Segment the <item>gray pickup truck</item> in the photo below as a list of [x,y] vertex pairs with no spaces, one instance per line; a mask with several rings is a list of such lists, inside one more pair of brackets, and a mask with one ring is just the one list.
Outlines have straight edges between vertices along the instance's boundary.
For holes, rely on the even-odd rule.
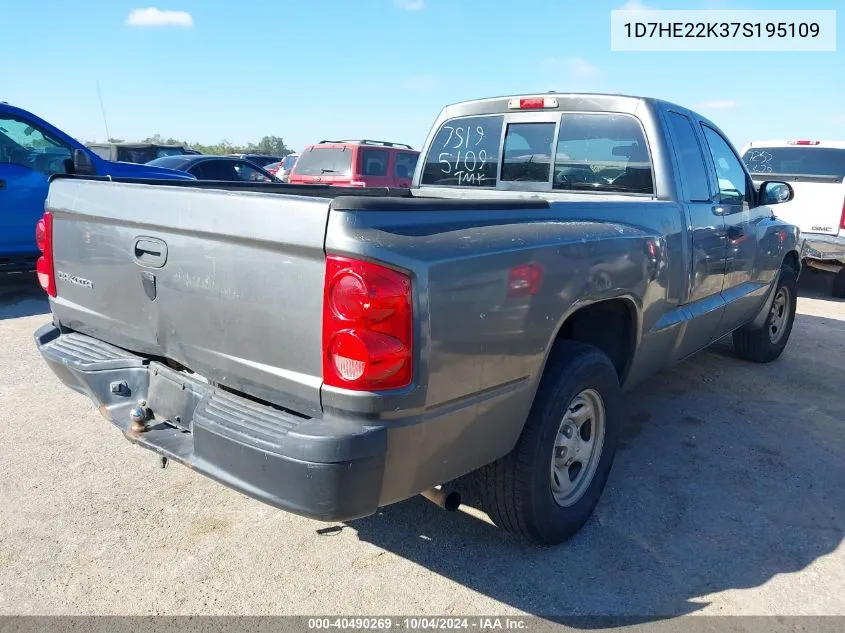
[[52,306],[53,322],[36,331],[35,340],[46,362],[66,385],[88,396],[128,439],[268,504],[324,521],[350,520],[421,493],[450,506],[456,479],[477,484],[483,509],[498,526],[539,544],[558,544],[573,535],[587,521],[608,479],[622,419],[620,391],[732,333],[737,355],[756,362],[774,361],[784,350],[793,324],[800,263],[797,228],[776,219],[770,207],[793,197],[789,184],[766,181],[755,187],[736,151],[715,125],[686,109],[660,100],[614,95],[545,94],[478,100],[445,107],[431,130],[411,189],[347,189],[279,184],[110,180],[93,177],[54,178],[36,236],[43,253],[37,272]]

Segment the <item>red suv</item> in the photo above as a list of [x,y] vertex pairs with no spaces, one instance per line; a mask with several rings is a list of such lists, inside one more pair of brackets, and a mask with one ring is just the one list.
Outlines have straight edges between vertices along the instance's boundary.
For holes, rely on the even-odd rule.
[[298,159],[289,177],[289,184],[323,184],[335,186],[370,187],[410,187],[419,154],[408,145],[388,142],[368,140],[351,140],[325,141],[306,147]]

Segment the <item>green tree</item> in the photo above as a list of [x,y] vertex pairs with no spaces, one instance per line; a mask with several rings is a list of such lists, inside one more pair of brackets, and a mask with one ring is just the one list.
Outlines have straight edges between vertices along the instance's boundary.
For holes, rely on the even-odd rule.
[[285,144],[282,137],[272,136],[264,136],[257,145],[258,153],[262,153],[279,156],[283,157],[293,153]]
[[[222,155],[234,153],[258,153],[274,155],[284,157],[294,152],[286,146],[282,137],[272,136],[265,136],[257,143],[249,143],[245,145],[236,145],[225,139],[214,144],[192,143],[172,138],[166,138],[159,134],[155,134],[140,141],[146,143],[180,145],[194,149],[204,154],[215,155]],[[110,139],[111,142],[120,142],[116,141]]]

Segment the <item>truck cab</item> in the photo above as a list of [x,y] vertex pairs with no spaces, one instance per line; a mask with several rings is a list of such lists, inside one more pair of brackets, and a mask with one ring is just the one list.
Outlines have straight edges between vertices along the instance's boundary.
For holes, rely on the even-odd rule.
[[38,253],[34,236],[35,225],[43,212],[50,178],[55,174],[74,174],[74,151],[84,152],[92,174],[118,177],[172,179],[193,179],[188,174],[166,169],[106,161],[79,142],[31,112],[0,102],[0,271],[11,271],[32,268]]

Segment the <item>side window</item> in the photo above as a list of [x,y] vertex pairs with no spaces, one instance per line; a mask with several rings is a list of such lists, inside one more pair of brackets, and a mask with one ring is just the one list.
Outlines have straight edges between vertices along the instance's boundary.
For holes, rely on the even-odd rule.
[[501,181],[508,181],[548,182],[550,178],[552,146],[556,127],[555,123],[515,123],[508,125],[503,150]]
[[240,179],[234,169],[234,165],[232,161],[222,160],[208,160],[200,163],[190,170],[197,178],[205,180],[228,181],[236,181]]
[[730,204],[742,204],[747,194],[747,183],[746,174],[739,159],[721,135],[707,125],[701,125],[715,165],[721,203]]
[[239,162],[235,164],[234,169],[239,179],[244,181],[257,182],[273,182],[257,169],[245,162]]
[[386,150],[376,149],[363,149],[361,152],[361,172],[363,176],[376,177],[387,176],[388,153]]
[[708,202],[711,198],[710,191],[704,159],[691,121],[687,116],[674,112],[669,112],[668,117],[669,125],[675,141],[675,151],[678,161],[681,179],[685,188],[688,201]]
[[497,183],[498,158],[503,122],[503,115],[467,117],[448,120],[441,126],[431,144],[425,163],[421,181],[423,185],[450,186],[495,187]]
[[395,154],[395,163],[394,174],[396,178],[408,180],[412,178],[415,170],[418,158],[418,154],[413,154],[401,152]]
[[40,172],[48,176],[59,173],[66,173],[71,156],[71,151],[70,147],[26,121],[4,115],[0,119],[0,163],[15,164]]

